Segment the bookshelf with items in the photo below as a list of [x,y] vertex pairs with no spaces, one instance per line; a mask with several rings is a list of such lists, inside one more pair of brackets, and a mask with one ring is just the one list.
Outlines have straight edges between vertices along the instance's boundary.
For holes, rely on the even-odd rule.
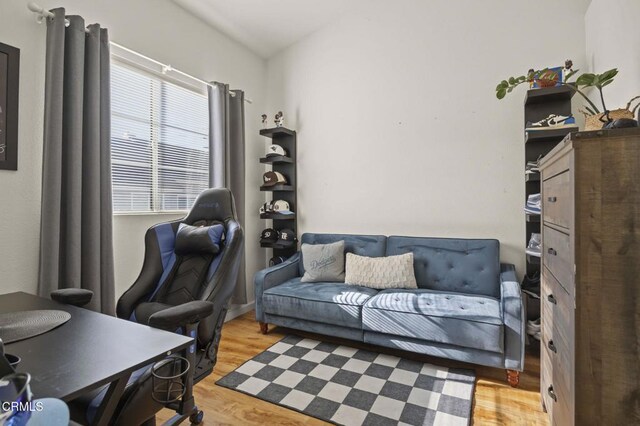
[[260,219],[271,221],[271,226],[267,224],[261,234],[260,239],[261,247],[273,250],[270,265],[281,263],[297,251],[297,172],[296,131],[283,127],[275,127],[261,130],[260,135],[270,139],[265,156],[260,159],[260,163],[270,165],[272,169],[263,175],[263,183],[259,190],[271,193],[271,200],[267,201],[260,209]]
[[557,145],[569,133],[578,131],[577,125],[571,124],[536,127],[536,123],[541,123],[553,116],[562,117],[572,117],[571,102],[574,91],[565,85],[553,87],[531,89],[527,91],[524,104],[525,144],[525,180],[524,213],[525,217],[526,273],[522,285],[524,295],[528,321],[527,334],[539,340],[540,314],[540,291],[541,221],[540,174],[538,166],[539,161]]

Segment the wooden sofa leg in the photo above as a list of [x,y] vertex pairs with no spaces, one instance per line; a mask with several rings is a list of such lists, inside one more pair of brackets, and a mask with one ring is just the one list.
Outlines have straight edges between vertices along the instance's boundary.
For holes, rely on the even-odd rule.
[[515,370],[511,370],[507,369],[506,371],[507,375],[507,380],[510,386],[515,387],[513,388],[518,387],[520,379],[520,372]]
[[259,322],[260,328],[261,333],[264,335],[268,334],[268,324],[263,322]]

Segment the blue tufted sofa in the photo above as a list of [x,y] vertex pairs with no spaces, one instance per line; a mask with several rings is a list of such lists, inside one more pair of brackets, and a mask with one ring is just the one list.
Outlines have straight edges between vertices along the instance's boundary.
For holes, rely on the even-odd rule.
[[267,323],[322,334],[341,337],[387,347],[506,369],[509,383],[516,387],[524,364],[524,312],[520,290],[513,265],[499,263],[499,241],[488,239],[456,239],[391,236],[324,234],[305,233],[301,243],[323,244],[345,240],[345,251],[365,256],[378,257],[414,252],[414,269],[419,289],[397,289],[379,290],[340,283],[303,283],[300,278],[304,273],[300,251],[285,262],[258,272],[255,277],[256,315],[263,333],[267,333]]

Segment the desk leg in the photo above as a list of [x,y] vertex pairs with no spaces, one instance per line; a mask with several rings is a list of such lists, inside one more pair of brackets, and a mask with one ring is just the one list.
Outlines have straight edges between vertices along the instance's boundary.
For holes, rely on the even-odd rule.
[[127,383],[130,377],[130,374],[126,374],[112,382],[109,386],[105,395],[97,411],[92,423],[92,426],[105,426],[111,423],[112,418],[117,405],[121,398]]

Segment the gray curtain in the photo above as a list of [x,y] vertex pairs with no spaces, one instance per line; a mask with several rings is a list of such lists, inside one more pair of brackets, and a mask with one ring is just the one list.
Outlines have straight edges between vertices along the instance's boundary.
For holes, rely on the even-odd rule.
[[[228,84],[216,83],[208,87],[210,122],[209,140],[210,144],[210,187],[227,187],[234,195],[237,213],[240,224],[244,229],[245,223],[245,139],[244,106],[244,91],[234,90],[235,96],[231,95]],[[245,261],[243,253],[237,284],[231,302],[237,304],[243,304],[247,302],[246,286]]]
[[84,20],[78,16],[66,16],[71,24],[65,28],[65,10],[60,8],[52,10],[56,17],[48,20],[46,55],[44,137],[39,284],[38,291],[41,296],[48,296],[51,291],[60,288],[84,288],[94,291],[94,296],[89,308],[113,315],[115,311],[114,264],[113,255],[110,140],[110,65],[108,33],[97,24],[90,25],[86,33]]

